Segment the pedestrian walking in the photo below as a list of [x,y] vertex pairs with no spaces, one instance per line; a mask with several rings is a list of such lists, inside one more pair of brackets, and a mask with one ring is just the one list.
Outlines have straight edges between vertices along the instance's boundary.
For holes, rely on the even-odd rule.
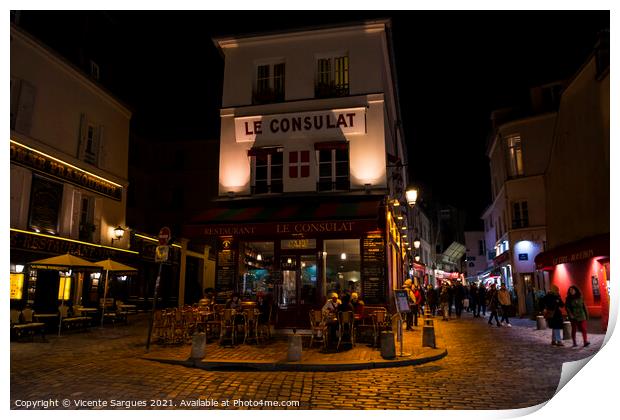
[[434,316],[436,312],[438,299],[437,291],[435,290],[431,284],[427,285],[426,298],[427,305],[428,305],[432,316]]
[[583,342],[583,346],[586,347],[590,345],[587,335],[586,322],[589,316],[580,290],[575,286],[570,286],[565,300],[566,310],[568,318],[571,323],[571,335],[573,343],[573,347],[577,346],[576,336],[577,330],[581,331]]
[[562,332],[564,319],[561,310],[564,305],[559,293],[559,288],[555,285],[551,285],[550,290],[543,299],[544,299],[544,313],[549,326],[552,330],[552,345],[559,346],[563,346],[562,337]]
[[415,309],[415,317],[417,322],[417,307],[415,303],[416,301],[412,288],[412,279],[406,279],[403,285],[403,289],[406,293],[410,310],[406,315],[406,330],[411,332],[413,324],[414,312]]
[[450,297],[449,286],[446,284],[444,284],[439,295],[439,303],[443,318],[441,320],[448,321],[449,319],[449,313]]
[[478,288],[476,284],[477,283],[472,282],[470,286],[469,293],[469,297],[470,301],[469,304],[472,309],[473,317],[475,318],[479,317],[479,311],[480,309],[478,305]]
[[487,292],[486,287],[482,284],[481,284],[478,289],[478,316],[480,316],[480,312],[482,311],[483,318],[484,317],[486,317],[486,312]]
[[465,289],[460,280],[454,287],[454,297],[455,313],[457,318],[461,318],[463,307],[463,301],[465,297]]
[[508,316],[509,310],[511,306],[511,297],[509,292],[504,284],[502,284],[498,293],[498,301],[501,307],[501,312],[502,314],[501,319],[501,323],[506,325],[507,327],[511,327],[511,325]]
[[454,286],[450,283],[448,286],[448,294],[449,298],[448,307],[448,316],[451,317],[452,315],[452,309],[454,302]]
[[492,325],[493,319],[495,319],[497,326],[501,328],[501,325],[498,316],[498,312],[497,314],[499,304],[498,297],[498,293],[495,284],[492,284],[488,293],[488,307],[490,312],[490,316],[488,322],[489,325]]

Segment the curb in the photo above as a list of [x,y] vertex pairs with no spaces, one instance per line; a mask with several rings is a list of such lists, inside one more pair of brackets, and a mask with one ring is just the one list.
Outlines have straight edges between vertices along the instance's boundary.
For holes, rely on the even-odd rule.
[[[327,372],[361,370],[410,366],[425,364],[444,358],[448,353],[447,349],[430,349],[422,354],[422,356],[413,358],[409,357],[397,358],[393,360],[345,363],[339,362],[310,363],[306,362],[296,362],[276,361],[256,362],[236,360],[224,360],[210,359],[197,360],[190,358],[185,360],[177,359],[171,359],[143,356],[142,359],[157,362],[207,370],[268,371],[312,371]],[[424,353],[432,353],[425,356]]]

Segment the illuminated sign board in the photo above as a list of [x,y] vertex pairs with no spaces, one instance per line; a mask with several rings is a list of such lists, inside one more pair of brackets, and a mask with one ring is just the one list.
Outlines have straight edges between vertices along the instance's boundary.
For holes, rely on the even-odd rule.
[[23,288],[24,280],[24,273],[10,273],[10,299],[14,300],[18,300],[22,299]]
[[119,201],[122,199],[122,186],[112,182],[41,152],[13,141],[10,141],[10,159],[12,163],[17,164],[38,172],[92,191]]
[[321,133],[332,136],[340,134],[366,134],[366,108],[351,108],[334,110],[253,116],[235,118],[235,136],[237,142],[252,142],[263,136],[270,139],[302,137],[310,133],[314,134]]

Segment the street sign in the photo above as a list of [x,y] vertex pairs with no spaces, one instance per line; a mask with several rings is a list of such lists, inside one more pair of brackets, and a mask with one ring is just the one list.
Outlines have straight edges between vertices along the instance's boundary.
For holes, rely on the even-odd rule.
[[171,238],[171,232],[170,228],[166,227],[162,227],[159,232],[158,237],[160,246],[161,245],[168,245],[169,242]]
[[155,257],[155,261],[158,262],[164,262],[168,260],[169,254],[169,249],[170,247],[166,245],[160,245],[156,247]]

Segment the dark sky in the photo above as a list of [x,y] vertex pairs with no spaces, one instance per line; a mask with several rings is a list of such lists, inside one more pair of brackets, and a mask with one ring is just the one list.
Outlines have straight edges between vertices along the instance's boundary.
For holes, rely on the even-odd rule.
[[391,18],[393,22],[394,44],[400,91],[401,110],[408,150],[411,179],[422,186],[422,196],[465,209],[469,228],[481,228],[478,218],[490,202],[490,185],[485,147],[490,127],[490,112],[495,109],[521,105],[528,97],[530,87],[572,76],[592,51],[598,31],[609,28],[609,11],[490,12],[476,11],[441,12],[435,11],[382,11],[224,12],[220,11],[164,12],[23,12],[20,18],[23,27],[60,52],[77,61],[76,48],[87,44],[101,66],[102,82],[134,110],[132,129],[145,137],[218,139],[223,62],[211,41],[212,36],[268,31],[377,18]]

